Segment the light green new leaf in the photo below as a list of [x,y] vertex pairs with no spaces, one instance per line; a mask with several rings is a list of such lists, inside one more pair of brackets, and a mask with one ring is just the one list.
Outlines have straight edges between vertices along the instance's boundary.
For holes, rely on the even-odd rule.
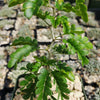
[[53,27],[55,28],[55,17],[53,16],[48,15],[47,17],[51,22]]
[[25,2],[23,5],[23,9],[24,11],[25,9],[24,14],[29,20],[31,18],[33,14],[33,9],[34,11],[33,7],[35,6],[34,2],[30,1],[31,2]]
[[37,15],[39,9],[42,4],[42,0],[30,0],[26,2],[23,4],[24,15],[29,19],[33,16],[31,15]]
[[73,10],[73,9],[72,5],[68,2],[66,4],[65,2],[62,6],[62,10],[66,12],[74,11]]
[[73,75],[72,71],[68,71],[62,70],[65,75],[66,78],[69,79],[69,80],[74,82],[75,78],[74,73]]
[[87,6],[84,4],[79,4],[79,6],[81,14],[82,19],[86,22],[88,22],[88,17],[87,10]]
[[71,33],[73,34],[77,33],[75,34],[80,34],[84,33],[84,32],[81,27],[75,27],[75,24],[72,24],[71,27]]
[[47,17],[51,22],[54,28],[57,28],[58,24],[59,26],[61,22],[61,18],[62,17],[58,16],[56,18],[53,16],[48,15]]
[[61,21],[63,28],[64,35],[65,34],[69,34],[70,32],[70,24],[67,17],[65,16],[61,16]]
[[33,9],[29,8],[31,9],[26,9],[24,13],[25,16],[29,19],[32,17],[33,13]]
[[58,4],[60,5],[64,3],[64,0],[57,0]]
[[74,8],[75,13],[79,16],[82,16],[80,17],[84,20],[82,21],[88,22],[88,17],[87,10],[87,6],[84,4],[85,0],[76,0],[76,6]]

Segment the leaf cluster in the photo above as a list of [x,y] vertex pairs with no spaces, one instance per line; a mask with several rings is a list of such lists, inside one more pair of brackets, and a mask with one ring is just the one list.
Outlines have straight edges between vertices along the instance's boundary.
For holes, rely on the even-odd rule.
[[[69,2],[64,2],[64,0],[56,0],[54,1],[54,5],[51,5],[50,2],[52,0],[9,0],[9,7],[14,6],[18,4],[22,4],[23,2],[23,7],[24,15],[29,19],[34,15],[43,20],[47,23],[52,32],[52,34],[54,34],[53,30],[58,27],[59,27],[63,28],[63,32],[61,33],[61,37],[67,36],[67,39],[64,38],[60,39],[61,44],[58,45],[58,44],[52,46],[55,42],[58,39],[54,36],[53,35],[53,40],[51,44],[51,45],[49,45],[47,50],[48,54],[48,56],[39,56],[41,57],[35,56],[34,59],[35,57],[35,61],[32,63],[29,62],[26,67],[21,68],[21,70],[26,70],[24,80],[23,80],[20,82],[21,90],[20,94],[22,94],[23,98],[26,100],[28,99],[33,100],[33,98],[37,98],[37,100],[47,100],[48,98],[48,96],[54,100],[59,100],[61,97],[61,100],[70,98],[68,96],[68,95],[70,92],[67,85],[67,80],[65,79],[69,79],[70,81],[74,81],[75,78],[71,68],[64,63],[60,61],[59,61],[51,56],[51,49],[53,49],[58,53],[71,55],[77,53],[78,57],[82,62],[82,64],[83,66],[89,62],[86,56],[87,56],[89,51],[92,47],[92,45],[89,41],[87,37],[83,37],[79,34],[81,34],[85,32],[80,28],[75,27],[75,25],[74,24],[70,24],[69,19],[67,16],[59,16],[59,11],[72,12],[73,12],[79,16],[86,22],[88,21],[87,8],[84,3],[85,3],[85,0],[76,0],[76,4],[74,5],[73,5]],[[33,39],[33,40],[29,37],[19,37],[19,38],[14,41],[13,40],[12,46],[16,46],[21,45],[22,47],[17,49],[15,52],[10,55],[10,59],[8,63],[8,68],[17,67],[17,63],[19,63],[23,58],[24,57],[29,55],[30,53],[39,49],[37,40]],[[57,88],[56,91],[58,94],[58,98],[55,98],[53,95],[53,91],[51,91],[52,85],[52,83],[51,79],[53,78],[55,82]],[[50,12],[46,11],[46,12],[41,9],[42,6],[51,7],[53,11],[53,16]],[[46,19],[49,19],[51,23],[51,25],[49,25],[50,24],[46,22]]]

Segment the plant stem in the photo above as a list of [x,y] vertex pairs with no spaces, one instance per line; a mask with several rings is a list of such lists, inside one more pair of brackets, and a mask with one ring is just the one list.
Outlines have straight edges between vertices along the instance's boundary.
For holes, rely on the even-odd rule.
[[[54,27],[53,26],[51,27],[52,33],[51,31],[52,35],[53,41],[55,39],[54,32]],[[53,9],[53,15],[55,18],[56,12],[56,11],[55,7],[51,8]]]
[[17,78],[15,86],[13,92],[11,99],[12,100],[13,100],[13,99],[15,96],[16,91],[18,87],[19,81],[19,79],[25,77],[26,74],[21,74],[23,75],[18,76],[18,78]]
[[52,31],[51,32],[52,36],[52,40],[56,39],[55,38],[54,33],[54,29],[52,25],[51,29]]
[[48,26],[48,27],[51,26],[47,21],[42,19]]

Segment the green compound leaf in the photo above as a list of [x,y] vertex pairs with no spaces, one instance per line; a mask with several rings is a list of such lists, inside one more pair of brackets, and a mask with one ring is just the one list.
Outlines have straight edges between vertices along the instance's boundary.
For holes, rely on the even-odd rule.
[[62,0],[61,2],[62,2],[60,5],[59,0],[56,0],[55,3],[56,3],[55,6],[58,10],[67,12],[71,12],[71,11],[75,13],[77,14],[75,15],[81,16],[83,20],[83,21],[88,22],[88,17],[87,10],[87,6],[83,3],[85,3],[85,0],[76,0],[76,6],[72,6],[69,2],[65,3],[64,1],[64,4]]
[[31,40],[31,38],[27,37],[26,38],[20,37],[14,41],[12,45],[15,46],[20,45],[24,45],[24,46],[18,49],[13,53],[10,55],[10,61],[8,63],[8,67],[10,68],[14,66],[19,62],[21,61],[23,57],[29,55],[30,53],[31,52],[32,52],[37,49],[38,49],[38,46],[36,45],[38,45],[36,40],[34,39],[35,40]]
[[71,34],[77,33],[75,34],[80,34],[84,33],[84,32],[81,27],[75,27],[75,24],[72,24],[71,27]]
[[38,77],[39,80],[36,85],[37,89],[36,90],[36,94],[40,94],[39,95],[37,99],[38,100],[47,100],[47,96],[49,95],[50,97],[52,94],[52,93],[50,89],[52,86],[50,80],[51,82],[51,78],[49,77],[49,73],[46,69],[42,69],[41,73]]
[[65,3],[62,5],[62,9],[60,9],[66,12],[70,12],[74,10],[73,9],[72,5],[68,2],[66,3]]
[[37,62],[33,63],[28,63],[26,67],[29,72],[37,72],[41,66],[41,63],[40,62]]
[[63,70],[67,72],[68,71],[72,71],[72,68],[68,67],[66,64],[66,63],[60,61],[58,62],[57,63],[58,68],[56,69],[61,70]]
[[57,69],[63,73],[65,77],[71,81],[74,81],[75,79],[75,77],[73,73],[72,72],[72,68],[70,68],[70,67],[65,64],[67,63],[64,63],[60,61],[58,62],[57,63],[58,68]]
[[63,98],[68,99],[69,97],[65,94],[69,94],[70,92],[70,90],[69,90],[64,77],[62,72],[58,71],[53,71],[52,74],[56,82],[56,86],[57,84],[58,89],[60,92],[60,96]]
[[68,54],[68,50],[66,46],[67,45],[60,44],[59,45],[55,45],[53,49],[57,52],[61,54]]
[[24,77],[26,81],[32,81],[32,79],[36,78],[36,75],[35,75],[31,73],[30,74],[26,74],[26,76]]
[[87,6],[84,4],[85,0],[76,0],[76,5],[74,9],[74,10],[77,15],[82,17],[83,21],[88,22],[88,17],[87,10]]
[[62,8],[63,3],[64,5],[64,0],[55,0],[55,7],[59,10],[63,9]]
[[50,19],[51,22],[54,28],[58,28],[56,27],[60,24],[61,20],[60,16],[57,16],[55,20],[55,17],[53,16],[48,15],[47,18]]
[[64,35],[65,34],[69,34],[70,30],[70,24],[68,20],[68,17],[64,16],[57,16],[56,18],[53,16],[48,15],[47,18],[50,19],[51,22],[53,27],[56,28],[57,28],[58,25],[62,24],[63,28]]
[[17,64],[21,59],[22,61],[22,57],[29,55],[29,53],[33,51],[32,46],[28,45],[24,45],[23,47],[18,49],[13,53],[10,55],[10,61],[8,63],[8,67],[10,68]]
[[72,71],[68,71],[62,70],[62,72],[63,72],[65,77],[71,81],[73,81],[74,83],[75,77]]
[[61,16],[61,21],[63,28],[64,35],[65,34],[69,34],[70,32],[70,24],[67,17],[65,16]]
[[37,57],[38,56],[34,57],[36,60],[36,61],[41,63],[43,67],[44,66],[49,66],[47,65],[51,66],[54,66],[56,62],[56,60],[54,59],[49,59],[45,56]]
[[35,47],[33,48],[37,48],[37,46],[38,44],[36,39],[33,39],[33,40],[29,37],[23,38],[25,37],[19,37],[19,38],[14,40],[12,44],[12,46],[23,45],[30,45]]
[[47,18],[47,15],[48,17],[50,13],[47,11],[45,13],[41,10],[39,10],[36,15],[38,15],[36,16],[44,20],[45,19]]
[[20,39],[16,39],[13,43],[12,45],[16,46],[17,45],[25,45],[23,47],[18,49],[13,53],[12,53],[10,57],[10,61],[8,63],[8,67],[10,68],[17,64],[20,60],[21,61],[24,56],[26,56],[31,52],[32,52],[37,49],[37,42],[34,38],[34,40],[30,40],[32,39],[28,37],[25,38],[21,37],[18,38]]
[[28,84],[28,81],[26,80],[24,80],[19,83],[21,84],[19,85],[24,86]]
[[86,22],[88,22],[88,17],[87,10],[87,6],[83,4],[79,4],[80,11],[82,19]]
[[86,63],[87,65],[89,61],[86,56],[88,55],[89,51],[89,50],[93,48],[93,45],[89,42],[87,37],[82,37],[79,35],[74,36],[76,35],[70,35],[69,39],[67,40],[63,40],[64,43],[67,43],[67,47],[68,45],[67,49],[69,54],[73,54],[77,53],[78,54],[78,58],[82,61],[82,65],[83,67]]
[[68,12],[74,11],[74,9],[72,5],[70,4],[72,3],[62,1],[62,0],[61,1],[61,3],[57,2],[59,1],[60,1],[60,0],[56,1],[58,0],[55,1],[55,7],[58,9],[56,10]]
[[23,3],[28,0],[9,0],[9,7],[15,6],[15,5]]
[[29,73],[31,74],[26,74],[24,78],[25,79],[20,82],[21,88],[20,89],[21,93],[24,93],[22,95],[24,99],[25,100],[30,99],[28,100],[33,100],[34,97],[36,97],[35,91],[37,80],[37,78],[33,75],[35,74]]

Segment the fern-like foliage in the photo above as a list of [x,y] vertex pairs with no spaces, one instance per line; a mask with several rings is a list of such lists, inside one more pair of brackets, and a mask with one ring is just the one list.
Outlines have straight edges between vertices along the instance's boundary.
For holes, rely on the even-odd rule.
[[[57,72],[56,70],[52,72],[52,74],[56,82],[57,88],[58,88],[58,92],[61,97],[61,100],[63,100],[63,98],[67,99],[70,98],[66,95],[70,93],[70,92],[67,85],[62,72],[58,71]],[[59,100],[59,98],[57,99]]]
[[23,46],[23,47],[18,49],[13,53],[10,55],[10,61],[8,63],[8,67],[10,68],[17,64],[18,62],[22,60],[22,57],[27,56],[31,51],[32,53],[32,47],[30,45],[27,45]]
[[75,26],[73,23],[71,26],[69,20],[67,16],[57,16],[55,19],[55,17],[48,14],[48,15],[45,16],[46,18],[50,20],[54,28],[57,28],[57,26],[62,25],[63,27],[63,33],[66,34],[76,34],[74,33],[79,34],[85,33],[84,32],[81,27],[75,27]]
[[84,65],[87,64],[88,64],[89,61],[86,56],[88,55],[89,51],[89,50],[93,48],[93,45],[89,42],[87,37],[83,37],[79,35],[74,36],[76,35],[70,35],[68,39],[66,40],[67,39],[63,39],[63,43],[65,44],[55,45],[54,50],[62,54],[72,54],[72,55],[76,53],[78,54],[78,60],[79,58],[82,62],[83,67]]
[[40,62],[37,62],[33,63],[28,63],[26,67],[26,69],[27,71],[37,73],[37,72],[41,66],[41,63]]
[[85,0],[76,0],[76,4],[77,5],[73,6],[68,2],[65,3],[64,1],[60,1],[63,3],[59,3],[59,0],[56,0],[56,8],[61,11],[69,12],[73,11],[72,12],[76,13],[76,15],[81,16],[82,19],[86,22],[88,22],[88,17],[87,10],[87,6],[83,3],[85,3]]
[[31,99],[29,100],[33,100],[34,97],[36,97],[35,91],[37,79],[35,75],[31,73],[27,74],[26,74],[24,78],[25,79],[20,82],[21,89],[19,90],[21,90],[20,94],[23,96],[24,100]]
[[57,63],[57,67],[58,71],[62,72],[64,76],[65,77],[71,81],[74,81],[75,79],[75,77],[73,73],[72,72],[72,68],[71,68],[68,66],[65,65],[67,64],[60,61],[58,62]]
[[87,54],[88,56],[89,50],[93,48],[93,45],[89,42],[87,37],[83,37],[79,35],[74,36],[76,35],[70,35],[70,36],[66,41],[64,38],[63,42],[66,44],[67,44],[68,47],[67,48],[69,54],[73,54],[77,53],[78,55],[78,57],[82,62],[83,67],[86,63],[87,65],[89,61],[86,56]]
[[36,85],[37,89],[36,90],[36,94],[40,94],[39,95],[37,99],[38,100],[49,100],[47,98],[48,94],[50,97],[52,94],[51,90],[49,89],[52,87],[51,83],[51,79],[49,75],[49,73],[46,69],[42,69],[41,72],[42,73],[38,76],[38,80],[39,80]]
[[88,22],[88,17],[87,10],[87,6],[83,3],[85,3],[85,0],[76,0],[76,5],[74,10],[77,15],[82,17],[82,19],[86,22]]
[[67,45],[63,44],[59,44],[59,45],[56,44],[53,49],[57,52],[61,54],[68,54],[68,52]]
[[[58,61],[55,57],[55,59],[51,56],[54,54],[51,54],[52,48],[58,53],[64,54],[68,54],[68,55],[77,53],[78,57],[82,62],[82,65],[88,64],[88,60],[86,56],[88,55],[89,49],[93,48],[92,47],[92,44],[90,43],[86,37],[81,37],[83,36],[79,35],[85,32],[80,28],[75,27],[75,25],[74,24],[70,24],[69,19],[67,16],[61,16],[59,15],[59,11],[71,12],[71,11],[75,13],[79,16],[86,22],[88,21],[88,17],[87,12],[86,13],[87,8],[84,3],[85,3],[85,0],[76,0],[76,4],[75,5],[71,5],[70,2],[64,2],[64,0],[16,0],[9,0],[9,6],[15,6],[15,5],[23,3],[23,5],[22,12],[23,10],[25,16],[29,19],[34,15],[37,17],[42,19],[47,24],[50,29],[52,33],[53,40],[46,50],[48,52],[48,56],[43,56],[37,57],[39,56],[34,57],[35,59],[33,63],[29,63],[25,66],[27,67],[23,67],[20,69],[25,71],[25,75],[24,80],[23,79],[20,83],[21,89],[21,94],[25,100],[29,99],[32,100],[33,100],[36,96],[37,100],[47,100],[49,95],[53,100],[61,100],[68,99],[68,95],[70,92],[67,85],[67,80],[65,79],[69,79],[70,81],[74,81],[75,79],[73,72],[72,74],[72,69],[68,66],[65,65],[67,64],[60,61]],[[16,46],[21,45],[22,47],[17,49],[15,52],[10,55],[10,59],[8,63],[8,66],[9,68],[16,67],[17,63],[21,61],[23,58],[24,57],[30,54],[30,52],[32,52],[38,49],[38,44],[36,40],[28,37],[24,38],[22,37],[17,38],[12,44],[12,46]],[[57,88],[56,91],[58,93],[58,97],[57,99],[53,96],[53,92],[49,89],[52,87],[51,83],[51,78],[52,76],[54,80]],[[62,38],[58,39],[54,34],[54,28],[56,28],[59,27],[63,28],[63,32],[60,34]],[[43,11],[41,8],[42,6],[49,7],[52,9],[52,13],[48,11]],[[47,21],[47,19],[51,21],[51,22],[50,26],[49,23],[45,21]],[[49,4],[53,1],[55,4],[53,5]],[[65,37],[67,34],[67,39],[63,39],[64,35]],[[58,44],[57,44],[56,40],[60,42],[59,46]],[[57,45],[52,45],[55,43]]]
[[26,38],[22,37],[18,37],[20,38],[14,40],[12,44],[12,46],[23,45],[31,45],[35,47],[37,47],[37,43],[36,39],[33,39],[33,40],[29,37],[24,37]]
[[37,49],[37,41],[35,40],[30,40],[32,39],[27,37],[24,39],[23,37],[19,37],[19,39],[16,39],[13,43],[12,45],[16,45],[14,46],[19,45],[25,45],[23,47],[19,48],[13,53],[10,55],[10,61],[8,63],[8,67],[10,68],[14,66],[20,61],[21,61],[24,56],[28,56],[30,53],[31,52],[32,52]]

